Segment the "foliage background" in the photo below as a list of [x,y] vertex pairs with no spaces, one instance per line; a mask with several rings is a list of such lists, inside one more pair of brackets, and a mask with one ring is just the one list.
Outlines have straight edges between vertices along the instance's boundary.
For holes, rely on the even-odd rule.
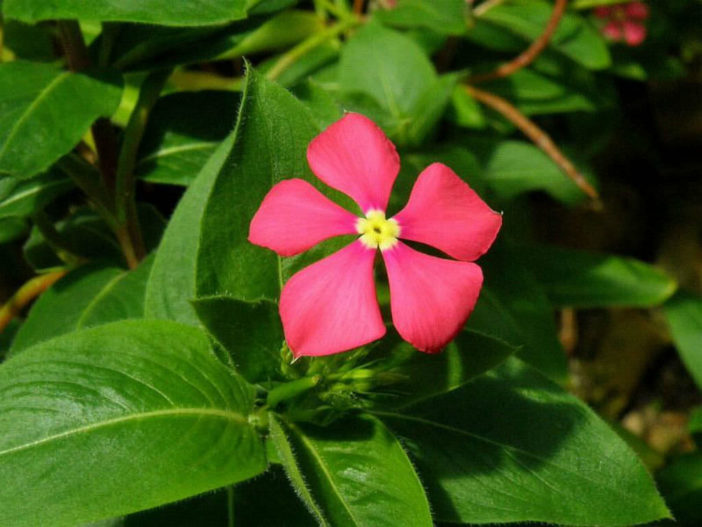
[[[635,48],[606,41],[590,8],[612,1],[574,0],[535,60],[508,75],[479,80],[538,41],[552,14],[552,2],[519,0],[473,2],[412,0],[364,5],[364,14],[345,1],[217,0],[205,5],[157,0],[110,2],[4,0],[0,76],[0,297],[5,303],[0,349],[9,360],[0,367],[0,475],[12,483],[0,492],[2,525],[80,524],[103,519],[102,525],[424,525],[433,521],[455,523],[544,522],[585,525],[630,525],[664,518],[668,513],[641,464],[654,474],[658,489],[680,525],[700,523],[702,399],[702,184],[700,178],[700,2],[651,2],[647,40]],[[418,172],[432,161],[444,161],[505,216],[499,243],[481,261],[487,284],[466,330],[442,357],[418,356],[392,336],[373,347],[327,360],[288,362],[277,317],[278,273],[285,277],[338,247],[334,242],[284,262],[246,242],[247,224],[272,182],[289,177],[311,178],[304,157],[306,144],[345,110],[361,111],[379,123],[400,149],[403,166],[390,209],[401,207]],[[554,160],[514,126],[515,111],[532,119],[583,177],[598,190],[598,200],[589,199]],[[484,92],[512,103],[513,112],[486,103]],[[77,440],[61,440],[80,428]],[[139,414],[137,425],[121,425]]]

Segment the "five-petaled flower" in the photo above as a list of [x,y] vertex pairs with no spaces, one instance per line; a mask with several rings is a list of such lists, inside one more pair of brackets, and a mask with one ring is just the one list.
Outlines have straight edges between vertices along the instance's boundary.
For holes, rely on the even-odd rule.
[[[250,224],[249,242],[274,250],[280,256],[294,256],[331,237],[352,234],[361,235],[344,248],[296,273],[286,283],[281,293],[279,308],[287,343],[295,356],[321,356],[349,350],[381,338],[386,332],[376,297],[373,269],[376,252],[380,250],[387,269],[394,326],[402,337],[423,352],[438,352],[450,342],[461,329],[474,307],[483,282],[481,268],[473,262],[491,246],[501,226],[502,216],[490,209],[467,184],[445,165],[434,162],[419,175],[406,206],[391,219],[385,213],[392,187],[399,171],[400,161],[394,145],[374,123],[360,114],[348,113],[315,138],[308,147],[307,157],[311,170],[326,184],[350,196],[360,207],[365,216],[359,217],[329,200],[306,181],[299,179],[283,180],[270,189]],[[456,259],[452,260],[423,254],[403,243],[403,239],[429,245]]]
[[608,38],[616,42],[624,41],[630,46],[638,46],[645,40],[646,34],[646,29],[644,22],[649,16],[648,6],[642,2],[631,2],[626,4],[609,6],[603,6],[597,7],[594,11],[595,16],[606,22],[602,29],[602,33]]

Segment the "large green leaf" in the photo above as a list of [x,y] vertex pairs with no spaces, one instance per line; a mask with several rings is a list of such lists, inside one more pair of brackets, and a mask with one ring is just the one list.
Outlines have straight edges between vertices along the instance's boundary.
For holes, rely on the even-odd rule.
[[23,62],[12,62],[0,65],[0,172],[23,178],[31,177],[45,170],[55,161],[74,147],[95,119],[101,116],[109,117],[118,107],[122,91],[120,79],[85,75],[63,71],[51,64]]
[[680,456],[673,460],[671,464],[658,473],[657,478],[662,493],[674,514],[676,519],[676,525],[695,527],[702,524],[702,508],[700,504],[702,500],[702,452],[697,451],[692,453]]
[[218,91],[176,93],[160,98],[152,110],[140,147],[135,172],[147,181],[161,183],[188,185],[193,181],[208,159],[234,127],[238,95],[232,92]]
[[[611,63],[611,58],[605,41],[597,29],[575,12],[567,12],[562,18],[554,34],[549,42],[550,46],[571,59],[591,69],[602,69],[608,67]],[[492,24],[521,37],[530,42],[537,39],[543,32],[551,15],[553,8],[553,3],[540,0],[510,0],[496,5],[481,15],[480,22],[487,24]]]
[[668,512],[644,467],[624,442],[581,402],[516,359],[509,359],[504,365],[445,395],[434,397],[411,407],[396,412],[376,412],[404,441],[417,465],[418,471],[427,488],[436,520],[466,523],[489,523],[535,521],[580,525],[632,525],[667,517]]
[[676,346],[684,363],[700,389],[702,389],[702,296],[684,292],[680,292],[664,304],[664,313],[669,326]]
[[26,180],[20,180],[7,176],[0,176],[0,218],[15,217],[27,217],[40,210],[52,200],[73,188],[73,185],[69,178],[51,171],[40,176]]
[[124,321],[61,337],[39,345],[7,361],[0,368],[0,477],[5,483],[0,490],[0,524],[18,527],[42,525],[70,526],[157,506],[249,478],[266,469],[264,446],[249,419],[254,408],[254,390],[213,356],[207,337],[198,330],[166,321]]
[[29,229],[26,220],[22,218],[8,217],[9,218],[0,219],[0,244],[8,243],[24,235]]
[[[273,185],[284,178],[303,177],[321,188],[320,182],[311,176],[305,158],[307,144],[320,131],[308,109],[283,88],[266,80],[250,69],[245,85],[236,129],[219,148],[187,191],[172,218],[158,252],[147,290],[146,311],[149,316],[198,323],[197,318],[189,302],[196,297],[225,296],[242,300],[277,299],[281,284],[297,268],[328,250],[328,245],[323,244],[304,255],[283,261],[271,251],[250,244],[247,239],[250,221],[265,195]],[[179,288],[170,287],[178,282]]]
[[51,338],[85,328],[125,319],[141,318],[143,314],[144,290],[152,261],[151,257],[132,272],[123,269],[102,264],[87,265],[73,271],[49,288],[33,305],[26,320],[22,325],[13,343],[11,350],[13,354]]
[[499,339],[470,330],[462,331],[440,354],[431,354],[419,353],[413,346],[403,341],[393,347],[391,352],[385,360],[381,360],[375,367],[379,369],[389,368],[400,380],[381,391],[388,391],[387,397],[375,395],[374,400],[386,407],[403,407],[433,396],[453,390],[500,364],[511,354],[515,352],[516,348]]
[[351,526],[365,526],[374,527],[408,525],[419,527],[433,525],[428,502],[421,484],[408,458],[397,440],[380,421],[369,416],[357,416],[322,428],[310,425],[285,424],[283,429],[295,455],[283,459],[286,464],[294,463],[299,466],[289,467],[288,471],[298,471],[305,475],[309,496],[314,499],[327,523],[336,527]]
[[280,353],[284,338],[276,304],[270,301],[248,302],[225,296],[199,298],[192,303],[203,324],[228,352],[238,372],[251,382],[267,381],[279,377],[281,358]]
[[654,267],[634,259],[549,246],[526,247],[513,251],[513,256],[525,264],[533,273],[545,289],[548,297],[555,306],[593,307],[616,306],[648,307],[660,304],[673,294],[677,286],[675,282],[669,275]]
[[306,161],[307,145],[320,130],[309,110],[286,90],[262,77],[251,69],[249,85],[243,97],[240,121],[237,129],[236,141],[214,181],[202,218],[196,267],[196,293],[198,297],[224,295],[243,300],[257,301],[262,298],[277,300],[283,282],[298,268],[326,251],[324,244],[302,255],[282,260],[273,251],[253,245],[248,240],[249,224],[268,191],[281,180],[291,178],[304,178],[329,196],[338,196],[311,174]]
[[166,0],[123,0],[116,2],[109,0],[66,0],[50,2],[43,0],[4,0],[2,8],[5,16],[28,22],[53,19],[83,19],[88,20],[136,22],[180,26],[193,26],[220,23],[245,17],[248,4],[253,3],[246,0],[199,0],[184,2],[170,2]]

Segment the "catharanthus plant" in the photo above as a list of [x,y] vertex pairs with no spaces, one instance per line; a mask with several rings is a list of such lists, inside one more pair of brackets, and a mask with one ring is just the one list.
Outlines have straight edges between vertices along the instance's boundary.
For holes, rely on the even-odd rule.
[[[455,337],[471,313],[478,298],[483,279],[480,267],[473,262],[492,245],[502,223],[501,215],[488,207],[473,190],[448,167],[439,163],[432,164],[419,175],[406,206],[390,219],[385,214],[392,187],[400,169],[400,161],[394,145],[374,123],[360,114],[349,113],[311,141],[307,151],[308,162],[315,175],[329,186],[348,195],[359,205],[363,216],[357,216],[326,198],[310,184],[300,179],[285,180],[275,185],[265,197],[250,226],[249,241],[273,250],[282,256],[294,256],[333,236],[355,234],[360,236],[348,246],[295,274],[284,286],[280,300],[280,313],[287,342],[295,355],[320,356],[346,351],[381,338],[386,332],[376,297],[373,269],[376,254],[379,250],[386,266],[390,290],[392,319],[399,334],[418,349],[430,353],[439,351]],[[456,260],[427,255],[414,249],[401,240],[418,242],[438,249]]]
[[624,42],[630,46],[638,46],[645,40],[647,30],[644,22],[649,17],[649,10],[647,5],[642,2],[629,2],[631,3],[609,6],[601,6],[595,9],[594,13],[596,17],[604,21],[605,25],[602,28],[602,33],[608,38],[617,42]]

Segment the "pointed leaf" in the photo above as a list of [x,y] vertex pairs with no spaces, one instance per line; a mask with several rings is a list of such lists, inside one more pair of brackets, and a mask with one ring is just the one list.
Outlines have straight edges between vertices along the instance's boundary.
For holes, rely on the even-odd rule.
[[419,474],[428,490],[436,520],[465,523],[489,523],[534,521],[581,525],[632,525],[668,517],[668,512],[643,466],[621,439],[581,402],[516,359],[509,359],[504,365],[447,394],[432,398],[397,412],[375,412],[402,438],[417,464]]
[[621,306],[648,307],[660,304],[673,294],[677,286],[674,280],[663,271],[643,262],[630,258],[548,246],[519,248],[513,252],[514,257],[520,260],[530,270],[545,289],[550,300],[555,306],[592,307]]
[[418,527],[433,525],[428,503],[422,487],[407,456],[396,439],[381,422],[371,416],[358,416],[323,428],[307,425],[294,425],[287,423],[285,427],[290,441],[296,453],[299,469],[308,481],[310,492],[330,524],[336,527],[351,526],[381,527],[385,526],[410,525]]
[[74,525],[125,514],[171,502],[252,477],[265,469],[265,453],[262,442],[249,419],[254,407],[254,389],[222,365],[212,354],[208,339],[200,330],[165,321],[122,321],[44,342],[0,365],[0,459],[0,479],[11,483],[0,488],[0,524],[13,526]]

